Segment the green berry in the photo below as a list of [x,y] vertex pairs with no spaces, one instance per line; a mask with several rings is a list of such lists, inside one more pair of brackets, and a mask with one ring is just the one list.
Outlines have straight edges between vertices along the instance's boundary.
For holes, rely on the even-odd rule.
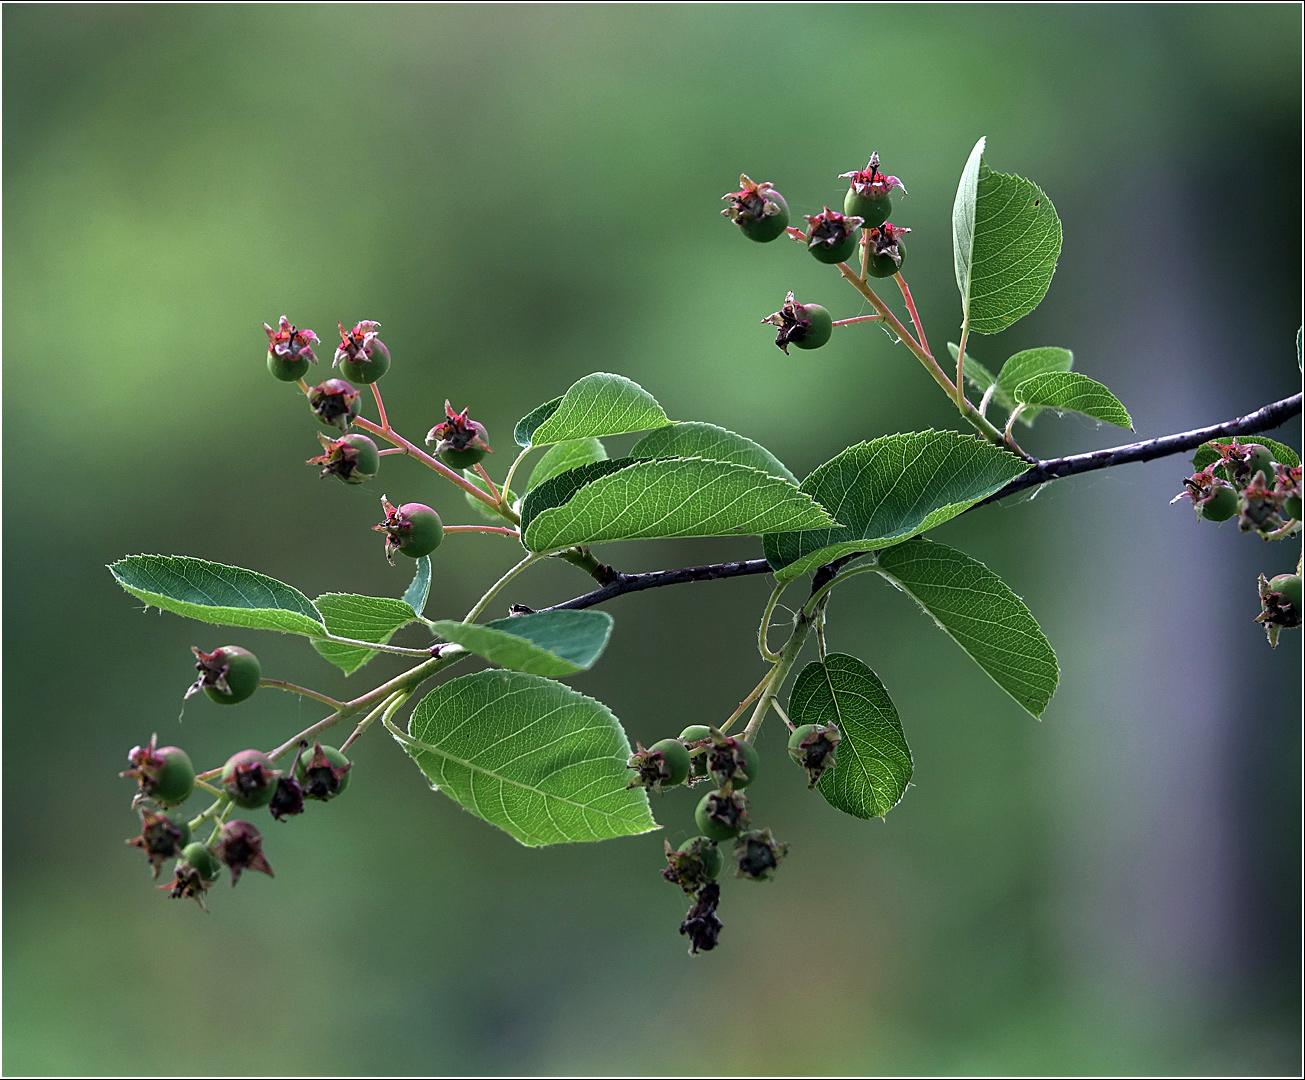
[[688,726],[680,733],[679,740],[684,743],[690,743],[699,741],[703,739],[709,739],[711,736],[711,730],[710,726],[698,724]]
[[249,749],[233,755],[222,768],[221,781],[232,802],[243,808],[254,809],[264,806],[270,801],[276,789],[278,774],[270,758],[260,751]]
[[430,554],[441,545],[444,534],[442,522],[437,512],[425,504],[409,503],[396,507],[389,503],[387,497],[383,496],[382,501],[387,520],[372,529],[386,533],[385,555],[392,564],[394,552],[398,552],[415,559]]
[[359,434],[347,434],[338,439],[333,440],[319,432],[318,437],[322,444],[324,453],[306,461],[307,464],[322,465],[320,478],[333,475],[346,484],[354,485],[375,477],[380,468],[380,455],[376,444],[367,436]]
[[1248,463],[1249,470],[1248,479],[1253,478],[1257,473],[1263,473],[1266,481],[1271,481],[1275,475],[1273,458],[1271,452],[1261,444],[1247,444],[1250,452]]
[[[687,782],[692,785],[709,777],[706,766],[706,755],[705,751],[692,756]],[[711,739],[711,729],[705,725],[690,725],[681,732],[679,739],[682,743],[690,744]]]
[[470,469],[480,462],[485,456],[485,450],[472,446],[460,450],[449,447],[437,450],[435,456],[443,463],[453,469]]
[[1199,503],[1198,509],[1202,518],[1216,522],[1223,522],[1237,514],[1239,509],[1239,499],[1236,491],[1231,487],[1220,483],[1208,496]]
[[161,866],[167,859],[180,856],[181,851],[190,841],[190,828],[184,816],[173,818],[143,807],[142,812],[142,830],[140,835],[125,841],[130,845],[139,847],[148,857],[156,880]]
[[743,174],[740,178],[741,190],[722,196],[730,205],[721,212],[735,222],[749,239],[763,243],[776,239],[784,232],[790,221],[790,212],[786,200],[767,182],[756,184]]
[[854,216],[845,216],[826,207],[821,214],[807,217],[810,228],[808,236],[808,250],[820,263],[831,264],[845,262],[854,254],[857,244],[856,231],[863,223],[861,218]]
[[301,753],[295,765],[294,774],[302,788],[304,797],[321,801],[328,801],[343,793],[348,787],[352,762],[338,749],[317,742],[311,753]]
[[1268,591],[1280,594],[1286,602],[1292,605],[1298,613],[1302,611],[1302,576],[1297,574],[1285,574],[1276,576],[1268,582]]
[[342,340],[335,353],[334,365],[339,366],[346,378],[362,384],[376,383],[389,370],[391,359],[388,349],[377,335],[380,323],[365,320],[358,323],[350,330],[346,330],[341,323],[337,323]]
[[135,746],[129,754],[129,761],[133,767],[119,775],[138,780],[141,794],[164,807],[179,805],[187,800],[194,789],[195,773],[191,761],[184,750],[174,746],[156,747],[157,734],[147,746]]
[[1303,514],[1302,497],[1299,495],[1288,496],[1284,503],[1284,511],[1289,518],[1299,521],[1304,519]]
[[859,194],[855,188],[849,187],[844,200],[844,216],[857,216],[862,218],[867,226],[876,226],[887,220],[891,214],[892,204],[890,195]]
[[739,834],[748,825],[747,798],[742,793],[731,791],[713,791],[704,796],[695,810],[695,819],[702,834],[711,839],[719,841],[731,839]]
[[307,399],[311,410],[321,423],[328,426],[336,426],[343,432],[358,415],[360,394],[351,384],[344,380],[332,378],[315,387],[309,389]]
[[686,894],[693,896],[705,886],[719,877],[724,865],[724,858],[716,841],[703,836],[689,839],[677,849],[673,849],[668,841],[664,845],[668,866],[661,872],[663,877],[674,884],[680,885]]
[[876,227],[887,221],[892,209],[890,194],[893,187],[900,187],[905,195],[905,189],[898,177],[885,175],[879,171],[879,158],[877,152],[872,154],[865,169],[840,174],[840,178],[848,178],[850,182],[844,203],[844,215],[861,217],[866,227]]
[[790,290],[781,309],[761,321],[778,327],[775,343],[787,356],[789,344],[808,350],[819,348],[828,342],[832,334],[833,319],[825,308],[816,304],[799,304]]
[[719,786],[729,783],[736,790],[746,787],[756,778],[759,768],[759,755],[751,743],[739,738],[721,737],[709,746],[707,752],[707,769]]
[[837,746],[841,738],[841,733],[835,724],[807,724],[800,726],[791,733],[788,743],[788,752],[793,761],[807,772],[809,779],[809,790],[815,787],[824,771],[834,766]]
[[368,360],[360,357],[357,361],[343,360],[339,366],[341,375],[351,382],[365,385],[375,383],[388,372],[391,362],[389,354],[378,349],[373,349]]
[[241,647],[229,645],[218,648],[212,654],[205,654],[195,646],[191,649],[197,659],[196,668],[200,676],[185,694],[186,698],[201,690],[217,704],[230,705],[247,700],[260,687],[261,667],[255,655]]
[[279,356],[270,350],[267,354],[267,366],[270,373],[279,381],[290,382],[296,382],[306,374],[310,366],[310,361],[302,355],[291,357]]
[[185,846],[182,852],[182,860],[198,872],[205,881],[214,881],[221,871],[221,864],[204,843],[194,842]]
[[797,347],[806,350],[817,349],[828,343],[832,335],[833,316],[822,306],[815,304],[802,305],[809,323],[801,336],[793,336],[788,340]]
[[679,851],[700,857],[703,862],[704,873],[708,880],[714,880],[718,878],[724,866],[724,857],[719,848],[718,843],[704,836],[698,836],[690,839],[680,846]]
[[896,245],[900,261],[896,261],[888,254],[883,255],[871,254],[867,267],[867,273],[873,278],[889,278],[899,272],[905,260],[906,250],[902,242],[898,241]]
[[491,452],[486,429],[483,425],[469,418],[469,406],[459,413],[452,409],[451,402],[446,400],[446,420],[432,428],[428,433],[425,440],[428,445],[434,444],[436,458],[453,469],[471,469],[483,459],[486,453]]

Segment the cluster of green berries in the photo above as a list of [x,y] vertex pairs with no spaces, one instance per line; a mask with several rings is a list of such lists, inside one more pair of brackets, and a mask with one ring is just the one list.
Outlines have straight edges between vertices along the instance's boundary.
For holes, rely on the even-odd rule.
[[1218,460],[1184,480],[1184,491],[1172,500],[1190,499],[1202,519],[1221,522],[1236,518],[1242,532],[1254,532],[1267,537],[1302,522],[1301,467],[1277,463],[1267,446],[1253,442],[1242,443],[1235,439],[1229,443],[1212,442],[1207,444],[1220,455]]
[[[843,264],[854,257],[859,243],[864,246],[865,274],[877,278],[892,277],[900,271],[907,253],[902,238],[912,230],[889,223],[894,187],[906,191],[899,178],[880,173],[878,152],[872,154],[865,169],[839,174],[850,181],[841,213],[825,206],[819,214],[805,216],[809,232],[787,227],[790,219],[787,202],[771,183],[755,183],[745,174],[740,177],[740,190],[722,196],[730,204],[721,212],[735,222],[746,237],[757,242],[770,242],[786,232],[795,239],[804,241],[812,257],[825,264]],[[798,304],[790,291],[781,310],[761,321],[777,326],[776,344],[787,354],[789,344],[807,350],[819,348],[831,339],[833,322],[828,310],[817,304]]]
[[139,791],[132,803],[141,811],[141,833],[126,842],[146,853],[155,879],[166,860],[176,859],[172,881],[158,887],[176,898],[192,898],[207,911],[204,897],[225,864],[230,869],[233,887],[247,868],[274,875],[262,849],[263,837],[253,822],[224,819],[234,806],[248,811],[267,807],[278,821],[304,812],[305,800],[329,801],[346,791],[352,764],[338,749],[316,742],[310,751],[303,742],[291,768],[281,773],[265,753],[250,748],[233,755],[222,768],[219,780],[227,810],[217,809],[215,830],[207,843],[192,839],[192,827],[202,823],[207,814],[190,823],[183,816],[163,812],[186,801],[196,788],[196,774],[187,753],[176,747],[158,747],[156,735],[147,747],[134,747],[129,756],[132,768],[120,774],[138,781]]

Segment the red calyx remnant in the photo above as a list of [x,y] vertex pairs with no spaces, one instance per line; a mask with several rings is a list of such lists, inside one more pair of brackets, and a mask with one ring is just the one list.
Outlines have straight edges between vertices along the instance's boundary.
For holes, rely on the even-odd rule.
[[804,215],[809,224],[808,247],[815,248],[822,245],[831,248],[837,248],[852,234],[864,224],[864,219],[854,216],[846,216],[825,206],[821,214],[813,216]]
[[361,482],[361,480],[355,481],[355,475],[365,478],[371,478],[375,473],[359,472],[359,449],[343,440],[332,440],[319,431],[318,436],[324,451],[322,455],[306,460],[307,464],[322,466],[318,479],[333,475],[347,482]]
[[342,341],[335,351],[333,366],[338,366],[344,362],[357,363],[371,363],[373,351],[380,350],[388,361],[388,349],[376,334],[380,324],[373,321],[364,320],[359,322],[350,330],[346,330],[341,323],[337,322]]
[[301,785],[291,774],[278,778],[277,786],[269,805],[269,811],[276,820],[281,821],[287,817],[304,813],[304,795]]
[[840,729],[834,724],[816,724],[806,737],[801,739],[796,746],[791,746],[789,752],[793,760],[805,770],[809,778],[809,791],[815,787],[824,771],[835,766],[836,749],[841,737]]
[[203,877],[199,870],[182,860],[175,865],[173,881],[156,887],[161,890],[168,890],[171,898],[193,898],[204,911],[209,911],[204,901],[204,894],[213,882]]
[[320,800],[329,800],[338,792],[345,776],[352,767],[352,761],[338,767],[333,765],[319,741],[314,743],[313,752],[304,767],[304,792],[307,797]]
[[680,927],[680,933],[689,937],[691,943],[690,954],[695,955],[700,951],[709,951],[717,945],[719,934],[724,926],[715,914],[721,893],[719,883],[711,882],[702,888]]
[[1238,524],[1242,532],[1271,532],[1282,524],[1278,515],[1282,502],[1274,488],[1268,486],[1262,473],[1257,472],[1243,490],[1243,509]]
[[909,228],[895,226],[889,223],[885,223],[881,226],[867,230],[867,240],[871,247],[872,255],[878,257],[888,256],[900,267],[902,258],[898,248],[898,240],[906,234],[913,231]]
[[120,773],[121,777],[138,780],[142,795],[149,796],[153,794],[157,779],[166,764],[166,759],[157,751],[157,734],[154,733],[148,746],[136,746],[128,753],[129,761],[133,767]]
[[741,835],[736,842],[734,854],[738,866],[736,877],[768,881],[791,845],[785,843],[777,843],[773,840],[770,828],[760,831],[747,832]]
[[224,651],[219,648],[211,654],[205,654],[197,647],[192,646],[192,651],[197,659],[196,669],[199,673],[197,680],[186,690],[183,700],[187,700],[195,694],[207,688],[213,688],[224,694],[231,694],[231,689],[225,678],[229,668]]
[[762,323],[771,324],[777,327],[775,344],[788,356],[788,346],[805,340],[811,321],[806,307],[796,301],[793,292],[789,291],[781,309],[761,320]]
[[904,194],[908,194],[900,180],[894,176],[886,176],[879,171],[879,157],[877,152],[873,152],[865,169],[840,174],[840,178],[850,179],[850,185],[857,194],[869,198],[880,198],[889,194],[893,187],[901,188]]
[[438,443],[437,451],[477,449],[490,453],[494,453],[487,441],[487,431],[483,425],[469,418],[469,406],[459,413],[452,409],[451,402],[446,399],[446,421],[433,427],[428,433],[425,439],[426,444]]
[[300,330],[291,324],[286,316],[282,315],[279,320],[278,328],[274,330],[267,323],[263,324],[269,338],[269,351],[282,360],[291,361],[302,358],[306,358],[316,365],[318,361],[310,346],[319,342],[317,335],[309,329]]
[[742,174],[739,179],[741,190],[725,194],[722,198],[731,204],[720,212],[737,223],[749,223],[759,221],[766,217],[780,212],[781,206],[770,197],[774,189],[770,182],[754,183],[746,174]]
[[219,835],[219,841],[211,850],[218,859],[227,864],[231,871],[233,888],[245,869],[253,869],[274,877],[273,871],[262,853],[262,837],[259,831],[252,823],[242,820],[236,820],[224,824]]
[[671,779],[672,772],[665,760],[665,756],[661,751],[654,749],[645,749],[640,742],[636,739],[636,750],[628,757],[627,768],[635,771],[635,776],[627,785],[627,790],[640,787],[661,792],[663,781]]
[[323,424],[338,427],[342,432],[358,414],[359,392],[347,381],[340,379],[328,379],[319,386],[310,388],[307,397],[312,411]]
[[142,811],[142,831],[140,836],[128,839],[125,843],[139,848],[148,856],[153,872],[153,878],[158,878],[162,863],[169,859],[180,855],[186,837],[182,828],[174,823],[166,816],[145,808]]
[[[706,885],[714,879],[702,850],[702,844],[695,844],[687,850],[676,850],[668,841],[664,841],[665,854],[669,865],[661,871],[661,876],[667,881],[680,886],[687,895],[694,896]],[[704,842],[715,848],[714,842],[708,840]]]

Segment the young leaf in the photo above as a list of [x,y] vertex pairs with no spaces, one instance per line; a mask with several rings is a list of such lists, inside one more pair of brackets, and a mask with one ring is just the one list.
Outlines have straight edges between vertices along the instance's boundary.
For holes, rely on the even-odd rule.
[[911,597],[1003,689],[1033,716],[1040,717],[1058,686],[1058,666],[1055,654],[1026,605],[988,567],[955,549],[920,537],[879,552],[878,572]]
[[[1022,381],[1047,372],[1062,372],[1071,370],[1073,363],[1072,351],[1054,347],[1039,347],[1021,351],[1009,357],[996,377],[974,359],[972,352],[967,350],[965,372],[966,380],[983,392],[993,387],[990,400],[1009,414],[1014,411],[1018,403],[1014,398],[1014,389]],[[1029,426],[1043,409],[1031,406],[1020,412],[1019,420]],[[957,344],[949,342],[948,347],[954,361],[959,351]]]
[[[324,618],[327,630],[336,636],[386,644],[397,630],[416,620],[416,611],[406,600],[350,594],[329,593],[318,597],[314,603]],[[376,655],[378,651],[322,640],[313,640],[313,648],[327,660],[341,669],[346,676],[351,675]]]
[[863,819],[885,816],[902,798],[913,771],[913,762],[895,707],[876,674],[855,656],[829,653],[824,663],[812,661],[798,675],[790,696],[790,717],[796,726],[812,723],[836,724],[841,734],[833,766],[823,773],[816,787],[834,808]]
[[996,334],[1036,308],[1048,290],[1062,244],[1061,224],[1051,202],[1037,185],[1021,177],[992,172],[983,160],[985,140],[980,138],[967,162],[958,189],[953,212],[954,257],[965,322],[974,333]]
[[655,399],[635,383],[621,376],[607,373],[596,373],[586,376],[571,386],[563,397],[540,406],[518,422],[515,431],[516,440],[520,446],[541,446],[564,441],[618,434],[660,427],[670,422]]
[[769,451],[752,440],[712,424],[697,422],[681,422],[658,429],[641,438],[630,451],[630,456],[641,459],[698,457],[746,466],[789,481],[796,486],[798,482],[792,473]]
[[215,625],[273,630],[313,636],[325,633],[322,616],[305,595],[287,584],[250,570],[183,556],[136,555],[124,558],[108,567],[119,584],[128,592],[152,606]]
[[1018,403],[1064,411],[1073,411],[1101,421],[1132,430],[1131,417],[1120,401],[1103,385],[1079,373],[1071,372],[1054,372],[1035,376],[1019,383],[1013,394]]
[[[986,391],[997,383],[997,378],[982,364],[975,359],[971,351],[967,351],[964,373],[966,381],[982,393]],[[956,343],[948,342],[948,348],[954,362],[959,354],[959,348]],[[994,392],[993,399],[1001,403],[999,390]]]
[[598,438],[587,438],[557,443],[548,450],[534,467],[526,487],[527,492],[532,489],[562,473],[594,462],[607,460],[608,456],[605,448]]
[[887,436],[849,448],[814,471],[799,488],[813,497],[843,524],[830,530],[775,533],[763,537],[764,554],[779,580],[788,580],[844,555],[867,552],[887,547],[941,524],[997,490],[1029,468],[1025,461],[980,439],[948,431],[928,431]]
[[430,692],[417,706],[408,725],[411,741],[399,740],[436,789],[441,790],[473,814],[509,833],[525,846],[600,840],[648,832],[656,828],[644,788],[627,789],[630,745],[618,721],[604,705],[554,681],[527,674],[489,670],[454,679]]
[[416,568],[413,580],[401,599],[413,609],[415,615],[420,616],[424,610],[428,596],[431,577],[431,564],[429,556],[423,556],[416,560]]
[[527,614],[480,625],[439,619],[429,624],[432,631],[498,666],[530,674],[556,678],[588,670],[602,653],[611,634],[612,619],[606,612],[561,610]]
[[604,459],[571,469],[545,481],[530,490],[522,504],[520,512],[523,534],[536,515],[548,509],[565,504],[584,486],[634,463],[635,459],[627,457],[616,459]]
[[[810,497],[786,481],[743,466],[697,458],[636,461],[582,486],[564,504],[523,516],[523,542],[529,551],[542,552],[608,540],[730,535],[757,535],[772,531],[830,527],[834,520]],[[616,463],[604,462],[567,473],[548,483],[557,484],[576,473]]]
[[[1236,441],[1242,445],[1258,444],[1264,446],[1269,451],[1276,462],[1292,467],[1300,466],[1300,456],[1287,445],[1259,435],[1249,437],[1236,437]],[[1208,441],[1197,449],[1192,460],[1193,468],[1199,471],[1220,460],[1220,456]],[[1232,436],[1222,439],[1212,440],[1226,445],[1235,440]]]

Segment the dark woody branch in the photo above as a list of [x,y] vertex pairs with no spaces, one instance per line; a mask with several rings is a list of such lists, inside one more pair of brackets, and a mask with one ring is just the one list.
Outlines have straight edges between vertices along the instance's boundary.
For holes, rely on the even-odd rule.
[[[1024,473],[976,506],[988,505],[1022,491],[1062,478],[1134,462],[1144,462],[1193,450],[1209,440],[1260,433],[1273,429],[1302,412],[1302,394],[1297,393],[1244,416],[1203,428],[1077,455],[1037,461]],[[623,594],[678,584],[768,573],[771,569],[764,558],[634,574],[624,574],[609,570],[610,578],[601,588],[541,610],[578,610],[591,607]],[[838,571],[832,564],[817,571],[817,584],[828,580],[827,570]]]

